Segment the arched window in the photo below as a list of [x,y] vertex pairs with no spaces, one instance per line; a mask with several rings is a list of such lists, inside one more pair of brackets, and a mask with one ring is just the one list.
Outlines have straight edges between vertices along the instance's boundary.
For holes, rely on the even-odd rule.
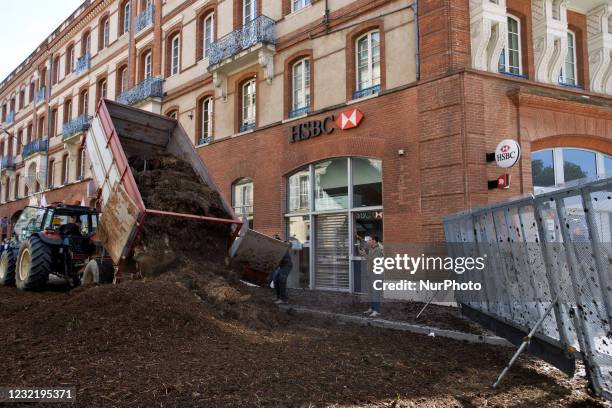
[[23,87],[20,91],[19,96],[19,109],[23,109],[25,105],[25,90]]
[[17,199],[20,197],[20,175],[18,172],[15,177],[14,190],[14,198]]
[[59,55],[54,58],[52,68],[52,84],[56,84],[59,82],[60,78],[60,59]]
[[63,185],[68,184],[69,178],[69,158],[68,154],[63,154],[62,159],[61,180],[61,181]]
[[233,209],[237,216],[241,218],[246,217],[249,223],[249,227],[253,229],[253,206],[254,182],[249,178],[242,178],[233,183],[232,188],[232,197]]
[[57,134],[57,124],[58,112],[57,107],[56,107],[51,110],[50,122],[49,137],[55,137]]
[[122,93],[128,90],[129,82],[129,77],[127,65],[121,69],[119,73],[120,93]]
[[532,175],[533,185],[536,192],[547,191],[561,184],[580,179],[598,176],[606,174],[612,174],[612,157],[599,152],[581,148],[563,147],[552,148],[536,151],[531,153]]
[[130,0],[125,0],[120,7],[119,12],[120,13],[119,18],[119,36],[129,32],[130,26],[131,15],[130,4]]
[[203,20],[203,25],[202,29],[203,35],[203,54],[204,58],[208,58],[210,50],[212,44],[215,40],[214,17],[214,12],[210,12]]
[[559,83],[565,85],[574,86],[578,85],[577,76],[577,69],[576,46],[576,34],[572,31],[568,31],[567,35],[568,41],[566,58],[560,74]]
[[241,123],[240,132],[242,132],[255,128],[256,126],[256,77],[248,80],[242,85],[241,90],[242,101],[241,106]]
[[83,35],[81,45],[81,56],[90,55],[91,55],[91,35],[89,31],[86,31]]
[[49,161],[47,177],[47,185],[48,189],[53,189],[55,184],[55,161],[54,159],[50,159]]
[[521,23],[519,18],[508,14],[507,20],[508,26],[508,40],[500,56],[499,67],[499,72],[503,73],[507,73],[515,75],[522,75],[522,61],[521,38]]
[[563,0],[553,0],[552,5],[552,15],[553,19],[557,20],[561,20],[561,4]]
[[311,0],[291,0],[292,2],[292,12],[295,12],[300,10],[311,4]]
[[98,46],[99,50],[103,49],[109,46],[110,42],[110,21],[108,15],[100,20],[99,29],[99,41]]
[[168,75],[170,76],[178,74],[180,70],[180,34],[178,33],[170,37],[168,45],[168,58],[167,65],[169,69]]
[[246,25],[257,17],[257,0],[243,0],[243,25]]
[[78,152],[76,165],[77,167],[76,172],[77,176],[77,180],[82,180],[84,179],[85,171],[85,154],[84,149],[81,148]]
[[63,124],[65,124],[71,120],[72,118],[72,101],[71,99],[67,99],[64,103],[63,118]]
[[213,128],[213,97],[206,97],[201,100],[199,107],[199,116],[200,120],[199,129],[200,129],[199,136],[198,145],[206,144],[212,142]]
[[380,32],[376,29],[363,35],[356,40],[356,88],[358,92],[371,88],[380,86],[381,80],[381,75],[380,36]]
[[310,75],[311,71],[309,58],[303,58],[292,65],[292,105],[291,112],[289,116],[293,117],[308,113],[310,106]]
[[70,44],[67,48],[66,50],[65,61],[66,66],[65,67],[65,75],[69,74],[74,70],[75,66],[75,57],[74,44]]
[[142,66],[141,70],[142,80],[145,80],[152,77],[152,52],[149,50],[144,53],[141,58],[141,66]]
[[173,109],[167,112],[166,111],[166,116],[171,118],[175,120],[178,120],[178,109]]
[[102,98],[107,98],[107,82],[106,78],[103,78],[98,81],[97,86],[97,94],[96,101],[98,101]]
[[89,100],[88,95],[88,91],[87,89],[83,89],[80,94],[79,97],[79,107],[78,111],[79,115],[88,115],[89,112],[88,108]]

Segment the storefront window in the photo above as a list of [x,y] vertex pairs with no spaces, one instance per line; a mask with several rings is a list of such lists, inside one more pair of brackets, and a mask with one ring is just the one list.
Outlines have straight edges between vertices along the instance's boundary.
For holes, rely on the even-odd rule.
[[319,163],[314,165],[315,189],[315,210],[320,211],[344,209],[348,208],[348,161],[344,158],[339,158]]
[[288,181],[289,191],[289,203],[288,208],[290,213],[299,212],[304,212],[309,211],[310,180],[309,169],[300,171],[289,177]]
[[532,174],[534,187],[549,187],[555,185],[555,179],[553,159],[553,150],[546,150],[532,153]]
[[552,187],[572,181],[591,177],[600,176],[607,173],[612,173],[612,158],[601,153],[584,149],[574,148],[554,148],[532,152],[532,169],[533,185],[537,192],[548,191]]
[[363,207],[378,206],[382,205],[382,164],[380,160],[369,159],[365,158],[356,158],[352,160],[353,199],[353,207]]
[[594,152],[576,149],[563,149],[564,167],[564,181],[566,182],[587,177],[592,177],[596,175],[596,156]]

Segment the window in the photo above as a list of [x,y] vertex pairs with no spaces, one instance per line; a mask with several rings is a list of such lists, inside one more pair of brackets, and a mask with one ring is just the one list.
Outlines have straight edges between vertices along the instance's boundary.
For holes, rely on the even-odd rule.
[[102,98],[107,98],[107,82],[106,78],[105,78],[98,80],[97,93],[97,97],[96,101],[98,101]]
[[53,61],[52,70],[52,84],[56,84],[59,82],[60,78],[60,57],[56,56]]
[[23,141],[23,129],[19,129],[19,130],[17,133],[16,151],[16,155],[17,155],[21,154],[21,150]]
[[561,20],[561,2],[564,0],[553,0],[552,5],[552,15],[553,19],[557,20]]
[[19,198],[20,194],[19,188],[20,184],[20,174],[16,174],[14,188],[14,198],[17,199]]
[[69,159],[67,154],[65,154],[62,158],[62,167],[61,180],[62,184],[66,184],[68,183],[69,171]]
[[499,62],[499,72],[503,73],[507,73],[515,75],[521,75],[522,73],[521,36],[520,31],[521,28],[519,19],[513,16],[508,16],[508,40],[506,45],[502,51]]
[[78,180],[82,180],[84,179],[85,169],[85,154],[84,149],[80,149],[78,153],[77,159],[77,178]]
[[175,75],[179,73],[180,65],[180,36],[181,35],[177,34],[171,38],[170,43],[170,75]]
[[243,0],[243,25],[247,24],[256,18],[257,6],[256,0]]
[[349,204],[348,198],[348,161],[344,158],[340,159],[336,159],[320,162],[314,165],[314,207],[315,211],[325,211],[332,210],[347,209]]
[[53,137],[57,135],[57,119],[58,113],[57,108],[53,108],[51,112],[50,120],[50,124],[49,137]]
[[254,186],[253,181],[249,178],[242,178],[235,182],[232,189],[232,198],[234,211],[239,218],[246,217],[249,223],[249,227],[253,228],[253,194]]
[[576,37],[574,32],[568,31],[567,35],[568,39],[568,46],[567,53],[564,65],[561,70],[560,76],[559,80],[560,84],[572,86],[577,86],[576,42]]
[[310,96],[310,61],[307,57],[293,64],[292,73],[292,113],[289,117],[297,116],[301,114],[309,112],[311,94]]
[[108,17],[104,17],[101,21],[100,23],[99,30],[100,30],[99,35],[99,49],[102,49],[108,47],[110,42],[110,21]]
[[213,128],[213,101],[212,97],[207,97],[202,100],[200,108],[201,126],[200,136],[197,144],[203,144],[210,143],[212,138]]
[[72,103],[71,99],[69,99],[65,101],[64,105],[63,120],[64,125],[72,119]]
[[373,87],[380,86],[381,81],[380,58],[380,34],[378,30],[374,30],[360,37],[357,41],[356,47],[357,85],[357,90],[360,91]]
[[45,118],[44,116],[40,116],[38,120],[37,137],[38,139],[42,139],[44,134],[45,128]]
[[119,72],[119,91],[118,93],[120,94],[128,90],[129,78],[127,65],[126,67],[121,68]]
[[292,0],[292,12],[298,11],[311,4],[311,0]]
[[50,159],[48,168],[47,181],[47,185],[50,190],[54,187],[54,181],[55,165],[55,161],[54,159]]
[[208,58],[211,46],[215,39],[214,32],[214,13],[210,13],[204,18],[203,23],[203,57]]
[[35,83],[33,81],[30,83],[29,94],[29,100],[31,103],[34,99],[35,87]]
[[25,104],[25,89],[21,89],[19,95],[19,109],[23,109]]
[[178,111],[176,110],[172,110],[168,112],[167,112],[166,116],[167,116],[175,120],[178,120]]
[[148,51],[143,57],[142,62],[143,60],[143,79],[147,79],[151,77],[152,75],[152,56],[151,51]]
[[31,143],[32,142],[33,130],[33,124],[31,123],[29,123],[27,127],[27,144]]
[[532,152],[531,156],[533,185],[536,192],[549,191],[552,187],[583,178],[588,178],[602,175],[608,173],[612,173],[612,158],[601,153],[585,149],[577,148],[553,148]]
[[245,82],[242,87],[242,101],[241,132],[254,128],[256,123],[256,77]]
[[74,45],[69,45],[66,51],[66,57],[65,55],[66,60],[65,75],[69,74],[74,70],[75,66],[75,56]]
[[79,96],[79,100],[78,113],[80,115],[87,115],[88,113],[88,104],[89,100],[88,95],[88,91],[89,90],[86,89],[82,90]]
[[289,190],[288,201],[288,211],[291,213],[304,212],[308,212],[310,208],[309,204],[310,202],[310,172],[308,168],[297,172],[288,178],[288,186]]
[[91,36],[89,32],[87,32],[83,35],[82,39],[81,50],[81,55],[83,56],[92,54],[91,53]]
[[119,32],[121,36],[123,34],[129,32],[130,26],[131,13],[130,6],[130,0],[126,0],[120,8],[120,13],[119,20],[120,28]]

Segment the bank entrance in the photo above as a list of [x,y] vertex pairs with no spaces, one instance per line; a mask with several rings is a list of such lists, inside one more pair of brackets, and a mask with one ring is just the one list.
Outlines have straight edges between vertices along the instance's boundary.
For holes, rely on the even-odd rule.
[[287,180],[287,235],[292,242],[294,250],[294,272],[289,283],[295,287],[345,291],[361,291],[361,259],[359,255],[356,234],[361,237],[376,236],[382,240],[383,231],[382,178],[382,162],[377,159],[358,157],[343,157],[326,160],[308,165],[289,176]]

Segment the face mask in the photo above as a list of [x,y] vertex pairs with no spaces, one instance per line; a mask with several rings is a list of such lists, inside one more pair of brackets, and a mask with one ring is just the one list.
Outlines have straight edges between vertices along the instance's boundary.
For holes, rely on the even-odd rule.
[[365,242],[367,242],[371,241],[372,238],[370,236],[366,236],[364,239]]

